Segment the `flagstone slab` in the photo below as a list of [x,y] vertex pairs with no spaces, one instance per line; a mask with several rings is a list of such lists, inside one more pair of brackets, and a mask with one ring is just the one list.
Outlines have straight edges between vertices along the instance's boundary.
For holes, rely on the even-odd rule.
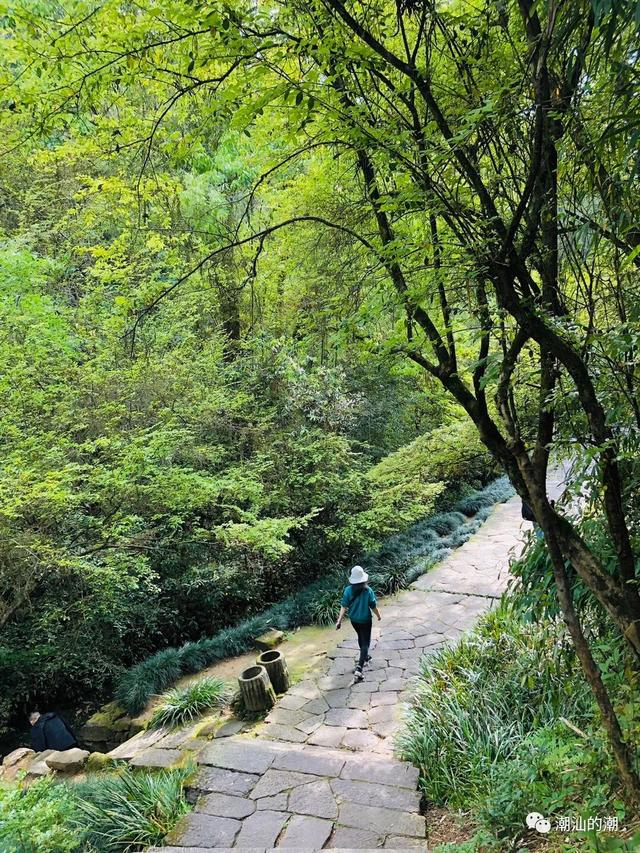
[[338,808],[331,788],[325,779],[320,779],[313,782],[294,788],[289,795],[288,810],[296,814],[311,815],[317,817],[335,819],[338,815]]
[[375,733],[367,729],[349,729],[341,740],[341,747],[354,751],[377,751],[380,744],[380,739]]
[[397,723],[393,720],[387,720],[389,721],[374,722],[370,724],[371,731],[375,733],[380,738],[386,738],[392,736],[398,729]]
[[259,844],[266,845],[268,849],[274,847],[278,837],[289,817],[287,813],[277,811],[264,810],[256,812],[244,820],[235,842],[235,847],[240,848],[253,847]]
[[330,708],[345,708],[349,695],[349,688],[342,688],[340,689],[333,689],[326,692],[324,697]]
[[230,720],[214,731],[214,739],[230,737],[240,733],[246,724],[241,720]]
[[370,693],[355,693],[352,691],[347,703],[347,707],[362,710],[367,710],[370,706]]
[[241,821],[229,818],[212,816],[194,812],[183,818],[169,836],[171,841],[179,840],[181,845],[207,848],[224,847],[231,847],[242,825]]
[[316,731],[324,722],[324,714],[307,718],[304,722],[297,725],[296,728],[307,735],[309,735]]
[[308,746],[298,751],[288,751],[277,756],[274,761],[274,769],[288,770],[328,777],[338,777],[345,764],[346,756],[342,755],[335,750],[314,749]]
[[199,725],[194,724],[166,734],[154,743],[148,745],[153,745],[159,748],[170,749],[176,749],[189,740],[197,736]]
[[370,708],[367,713],[369,723],[373,723],[385,721],[394,720],[399,716],[399,710],[397,705],[382,704]]
[[183,760],[182,753],[177,750],[152,747],[134,756],[129,762],[131,766],[146,768],[171,768]]
[[370,829],[381,833],[419,837],[424,838],[426,834],[426,824],[423,816],[377,806],[346,802],[340,806],[338,821],[341,825],[362,829]]
[[338,849],[344,852],[349,849],[361,851],[369,849],[372,850],[377,849],[382,841],[382,836],[372,831],[345,827],[340,826],[336,826],[327,848],[330,849]]
[[284,791],[288,791],[294,788],[317,780],[316,775],[289,771],[270,769],[261,777],[251,793],[251,799],[255,799],[274,796]]
[[250,774],[214,767],[200,766],[194,781],[190,784],[190,788],[204,793],[209,792],[221,792],[239,796],[247,795],[254,787],[260,778],[258,774]]
[[327,712],[325,716],[325,724],[329,726],[343,726],[347,728],[366,728],[368,724],[367,715],[362,710],[344,708],[332,709]]
[[273,723],[266,726],[262,732],[264,736],[272,739],[278,741],[297,743],[304,743],[307,738],[307,734],[292,726],[278,725]]
[[352,680],[350,674],[338,674],[334,675],[326,675],[319,678],[317,684],[321,694],[328,701],[327,693],[330,691],[339,690],[348,690]]
[[[170,846],[168,847],[154,847],[146,848],[146,853],[210,853],[211,848],[188,846],[190,847],[182,846]],[[260,851],[260,853],[264,853],[264,851]],[[219,850],[225,848],[218,848]]]
[[371,706],[376,707],[384,705],[394,705],[398,703],[398,692],[381,691],[374,695],[371,700]]
[[303,697],[307,701],[317,698],[322,695],[322,691],[316,682],[311,680],[305,680],[297,684],[290,688],[286,695],[289,696],[298,696]]
[[256,800],[256,807],[259,811],[265,809],[275,811],[287,811],[288,799],[288,793],[285,792],[274,796],[264,797]]
[[370,782],[355,781],[342,779],[334,779],[329,783],[339,803],[348,802],[366,805],[376,804],[381,807],[400,810],[408,812],[419,813],[421,796],[419,791],[407,788],[380,784],[376,778]]
[[282,748],[278,745],[247,739],[237,740],[229,738],[212,743],[201,752],[198,759],[201,763],[248,773],[262,774],[268,769]]
[[410,853],[415,853],[416,849],[422,850],[428,853],[429,849],[427,841],[423,839],[400,836],[389,835],[385,841],[382,848],[389,849],[398,852],[401,847],[406,851],[410,851]]
[[373,693],[378,691],[378,682],[364,681],[355,683],[351,689],[351,693]]
[[310,714],[300,709],[294,710],[283,708],[279,705],[278,705],[266,716],[266,722],[293,727],[307,718]]
[[117,760],[130,760],[137,754],[154,745],[169,734],[169,730],[165,728],[158,728],[140,732],[114,749],[107,753],[110,759]]
[[339,747],[348,729],[344,726],[329,726],[323,724],[314,731],[308,738],[308,743],[313,745],[327,747],[335,748]]
[[308,816],[294,815],[287,825],[285,831],[278,844],[278,848],[305,850],[321,850],[327,840],[331,834],[333,827],[332,821]]
[[306,702],[302,709],[305,713],[312,715],[319,715],[324,713],[329,710],[329,703],[322,697]]
[[240,819],[247,817],[255,811],[256,805],[254,801],[242,797],[229,795],[216,792],[201,798],[198,803],[196,808],[196,812],[222,817],[226,817]]
[[279,699],[277,707],[282,709],[295,711],[301,708],[309,701],[305,696],[289,692]]
[[372,782],[374,779],[377,783],[413,789],[417,788],[418,776],[418,769],[407,763],[396,761],[386,761],[379,759],[375,761],[358,757],[350,759],[344,766],[340,774],[341,779]]

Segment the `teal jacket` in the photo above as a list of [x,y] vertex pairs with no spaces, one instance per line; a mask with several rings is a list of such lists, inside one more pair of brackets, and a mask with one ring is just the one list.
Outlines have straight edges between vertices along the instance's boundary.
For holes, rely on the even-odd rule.
[[371,610],[377,606],[377,602],[375,594],[371,588],[367,587],[358,592],[354,592],[353,587],[349,585],[345,588],[342,600],[341,605],[349,611],[349,617],[351,622],[361,623],[368,622],[372,620]]

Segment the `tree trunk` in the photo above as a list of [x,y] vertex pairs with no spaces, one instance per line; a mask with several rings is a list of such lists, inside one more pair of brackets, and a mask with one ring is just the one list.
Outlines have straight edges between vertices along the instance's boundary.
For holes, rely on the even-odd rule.
[[288,689],[290,684],[288,671],[285,659],[281,651],[275,650],[271,650],[262,653],[257,659],[257,664],[263,666],[266,670],[276,694],[284,694]]
[[545,507],[536,501],[537,514],[540,519],[551,561],[561,610],[584,674],[590,686],[600,711],[603,724],[608,736],[624,788],[634,802],[640,805],[640,779],[635,771],[631,752],[623,737],[613,704],[602,680],[600,671],[585,637],[574,607],[563,555],[555,536],[551,515],[550,507]]
[[239,688],[245,707],[250,711],[263,711],[271,709],[275,705],[276,698],[266,670],[263,666],[256,665],[243,671],[238,678]]

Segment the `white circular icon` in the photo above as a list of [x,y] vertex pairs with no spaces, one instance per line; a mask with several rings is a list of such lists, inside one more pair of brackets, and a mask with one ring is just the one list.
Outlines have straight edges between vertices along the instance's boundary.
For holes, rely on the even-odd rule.
[[532,829],[536,828],[536,824],[544,819],[544,817],[542,814],[535,812],[530,812],[526,817],[526,824],[528,828]]

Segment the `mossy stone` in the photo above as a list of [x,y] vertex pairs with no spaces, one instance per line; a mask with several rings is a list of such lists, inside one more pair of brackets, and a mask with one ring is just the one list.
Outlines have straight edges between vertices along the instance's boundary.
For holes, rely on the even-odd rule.
[[91,752],[87,759],[86,766],[86,770],[92,772],[98,772],[104,769],[112,763],[112,761],[106,753],[96,752]]
[[262,651],[267,651],[272,649],[279,645],[284,640],[284,632],[276,629],[270,629],[267,631],[255,638],[255,644],[258,649]]

